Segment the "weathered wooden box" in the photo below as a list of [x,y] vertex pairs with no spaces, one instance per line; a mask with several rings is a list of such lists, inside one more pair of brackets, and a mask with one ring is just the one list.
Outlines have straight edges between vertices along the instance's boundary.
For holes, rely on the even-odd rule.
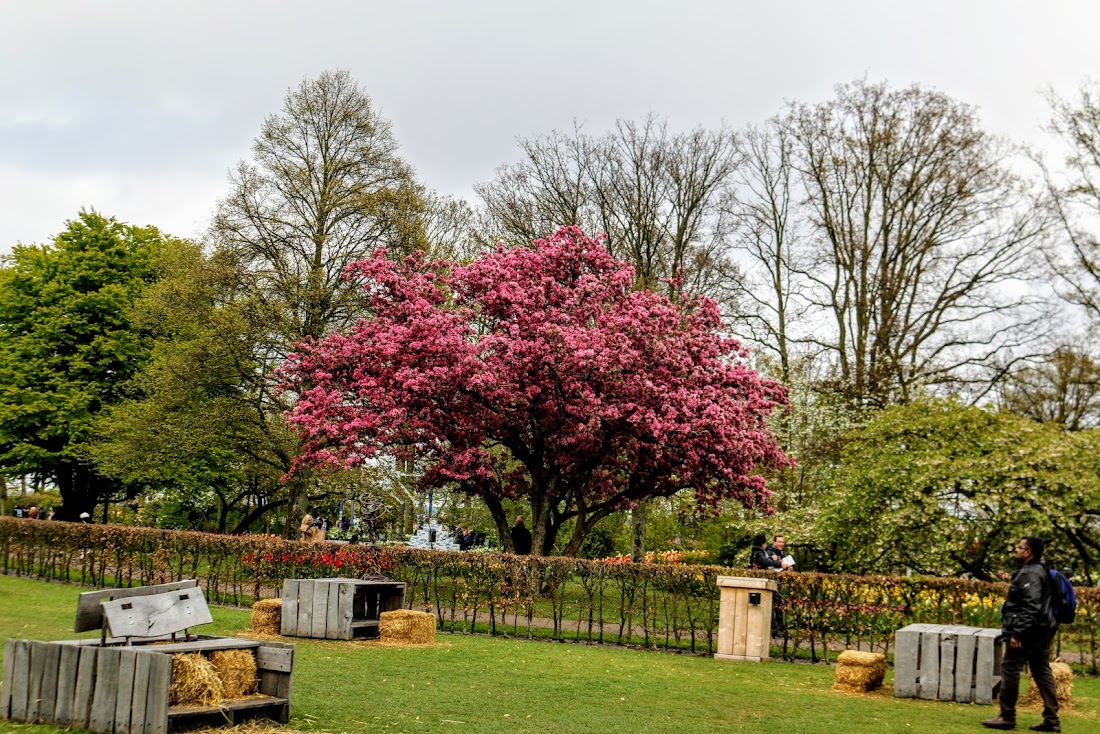
[[351,640],[357,637],[377,637],[380,616],[382,612],[400,609],[404,606],[405,583],[388,580],[364,580],[344,578],[321,579],[287,579],[283,582],[281,631],[282,635],[327,639]]
[[[249,717],[266,716],[285,723],[289,720],[294,654],[294,644],[231,638],[182,635],[187,639],[177,639],[183,623],[211,621],[201,590],[192,581],[149,587],[104,590],[81,595],[75,629],[79,632],[102,628],[101,638],[52,642],[9,639],[5,644],[0,694],[0,718],[78,728],[106,734],[164,734],[176,724],[209,718],[209,723],[230,725]],[[248,649],[256,658],[258,695],[209,707],[169,707],[173,654]],[[105,621],[109,617],[112,635],[107,637]],[[152,632],[147,638],[137,634],[141,630]]]
[[912,624],[896,632],[894,676],[894,692],[896,697],[902,697],[987,704],[992,703],[999,682],[1003,649],[1000,629],[971,627],[954,625]]

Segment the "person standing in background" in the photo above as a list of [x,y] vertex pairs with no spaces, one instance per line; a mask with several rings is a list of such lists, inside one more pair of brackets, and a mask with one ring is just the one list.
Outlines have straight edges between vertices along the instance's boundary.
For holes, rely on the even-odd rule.
[[515,524],[510,531],[514,552],[519,555],[529,555],[532,547],[532,536],[530,532],[524,525],[524,516],[516,516]]

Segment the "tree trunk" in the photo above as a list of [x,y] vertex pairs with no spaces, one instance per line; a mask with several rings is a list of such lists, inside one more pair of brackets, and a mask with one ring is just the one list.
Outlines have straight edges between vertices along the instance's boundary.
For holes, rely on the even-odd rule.
[[632,532],[633,534],[631,560],[636,563],[641,563],[645,561],[645,538],[646,512],[647,500],[639,500],[632,512]]

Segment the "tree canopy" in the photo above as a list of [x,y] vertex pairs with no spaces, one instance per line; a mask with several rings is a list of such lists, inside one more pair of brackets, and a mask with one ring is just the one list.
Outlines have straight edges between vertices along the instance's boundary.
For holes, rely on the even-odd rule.
[[632,289],[634,271],[574,226],[528,247],[500,248],[464,265],[409,256],[396,263],[382,251],[348,269],[369,293],[371,314],[349,331],[303,344],[282,369],[287,389],[299,395],[289,419],[305,439],[300,463],[342,466],[361,464],[382,452],[417,452],[433,460],[422,486],[452,485],[484,499],[506,544],[508,523],[501,500],[520,497],[530,503],[535,553],[548,553],[567,519],[574,522],[566,553],[576,553],[590,527],[602,517],[646,498],[691,490],[698,502],[709,505],[728,498],[769,510],[764,471],[788,464],[767,424],[769,413],[787,403],[782,386],[762,378],[745,364],[746,350],[736,341],[723,336],[716,303],[704,298],[679,305],[650,291]]
[[1100,508],[1100,476],[1096,450],[1100,432],[1065,433],[1057,426],[949,401],[919,401],[907,406],[891,406],[852,434],[835,473],[833,492],[821,510],[819,533],[834,546],[836,568],[860,572],[895,572],[910,569],[927,574],[952,575],[963,572],[987,580],[995,571],[1012,568],[1007,545],[1025,535],[1043,535],[1054,540],[1050,557],[1065,566],[1075,565],[1091,579],[1098,551],[1095,519]]
[[123,485],[98,473],[88,458],[87,449],[98,414],[121,399],[126,382],[144,365],[149,353],[149,336],[133,326],[129,308],[153,276],[152,251],[165,240],[155,228],[129,226],[92,211],[83,211],[48,245],[16,246],[0,275],[0,465],[8,472],[39,475],[58,486],[68,515],[94,511],[97,502],[123,491]]

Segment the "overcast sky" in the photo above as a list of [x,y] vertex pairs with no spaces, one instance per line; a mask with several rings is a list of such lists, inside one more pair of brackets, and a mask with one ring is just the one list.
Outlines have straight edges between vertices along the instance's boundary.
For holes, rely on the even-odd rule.
[[678,128],[761,122],[792,100],[815,102],[830,98],[834,85],[864,77],[901,87],[917,81],[977,106],[987,129],[1036,144],[1046,110],[1040,93],[1047,84],[1070,93],[1086,79],[1100,77],[1100,2],[930,0],[910,3],[846,0],[776,2],[607,0],[398,2],[190,0],[186,2],[25,0],[0,4],[0,252],[16,243],[45,242],[83,207],[182,236],[198,236],[227,188],[227,170],[245,155],[265,116],[278,110],[288,88],[326,69],[348,68],[393,124],[403,152],[427,185],[443,193],[471,197],[473,183],[490,178],[498,165],[516,159],[516,138],[566,128],[576,119],[598,133],[618,120],[657,112]]

